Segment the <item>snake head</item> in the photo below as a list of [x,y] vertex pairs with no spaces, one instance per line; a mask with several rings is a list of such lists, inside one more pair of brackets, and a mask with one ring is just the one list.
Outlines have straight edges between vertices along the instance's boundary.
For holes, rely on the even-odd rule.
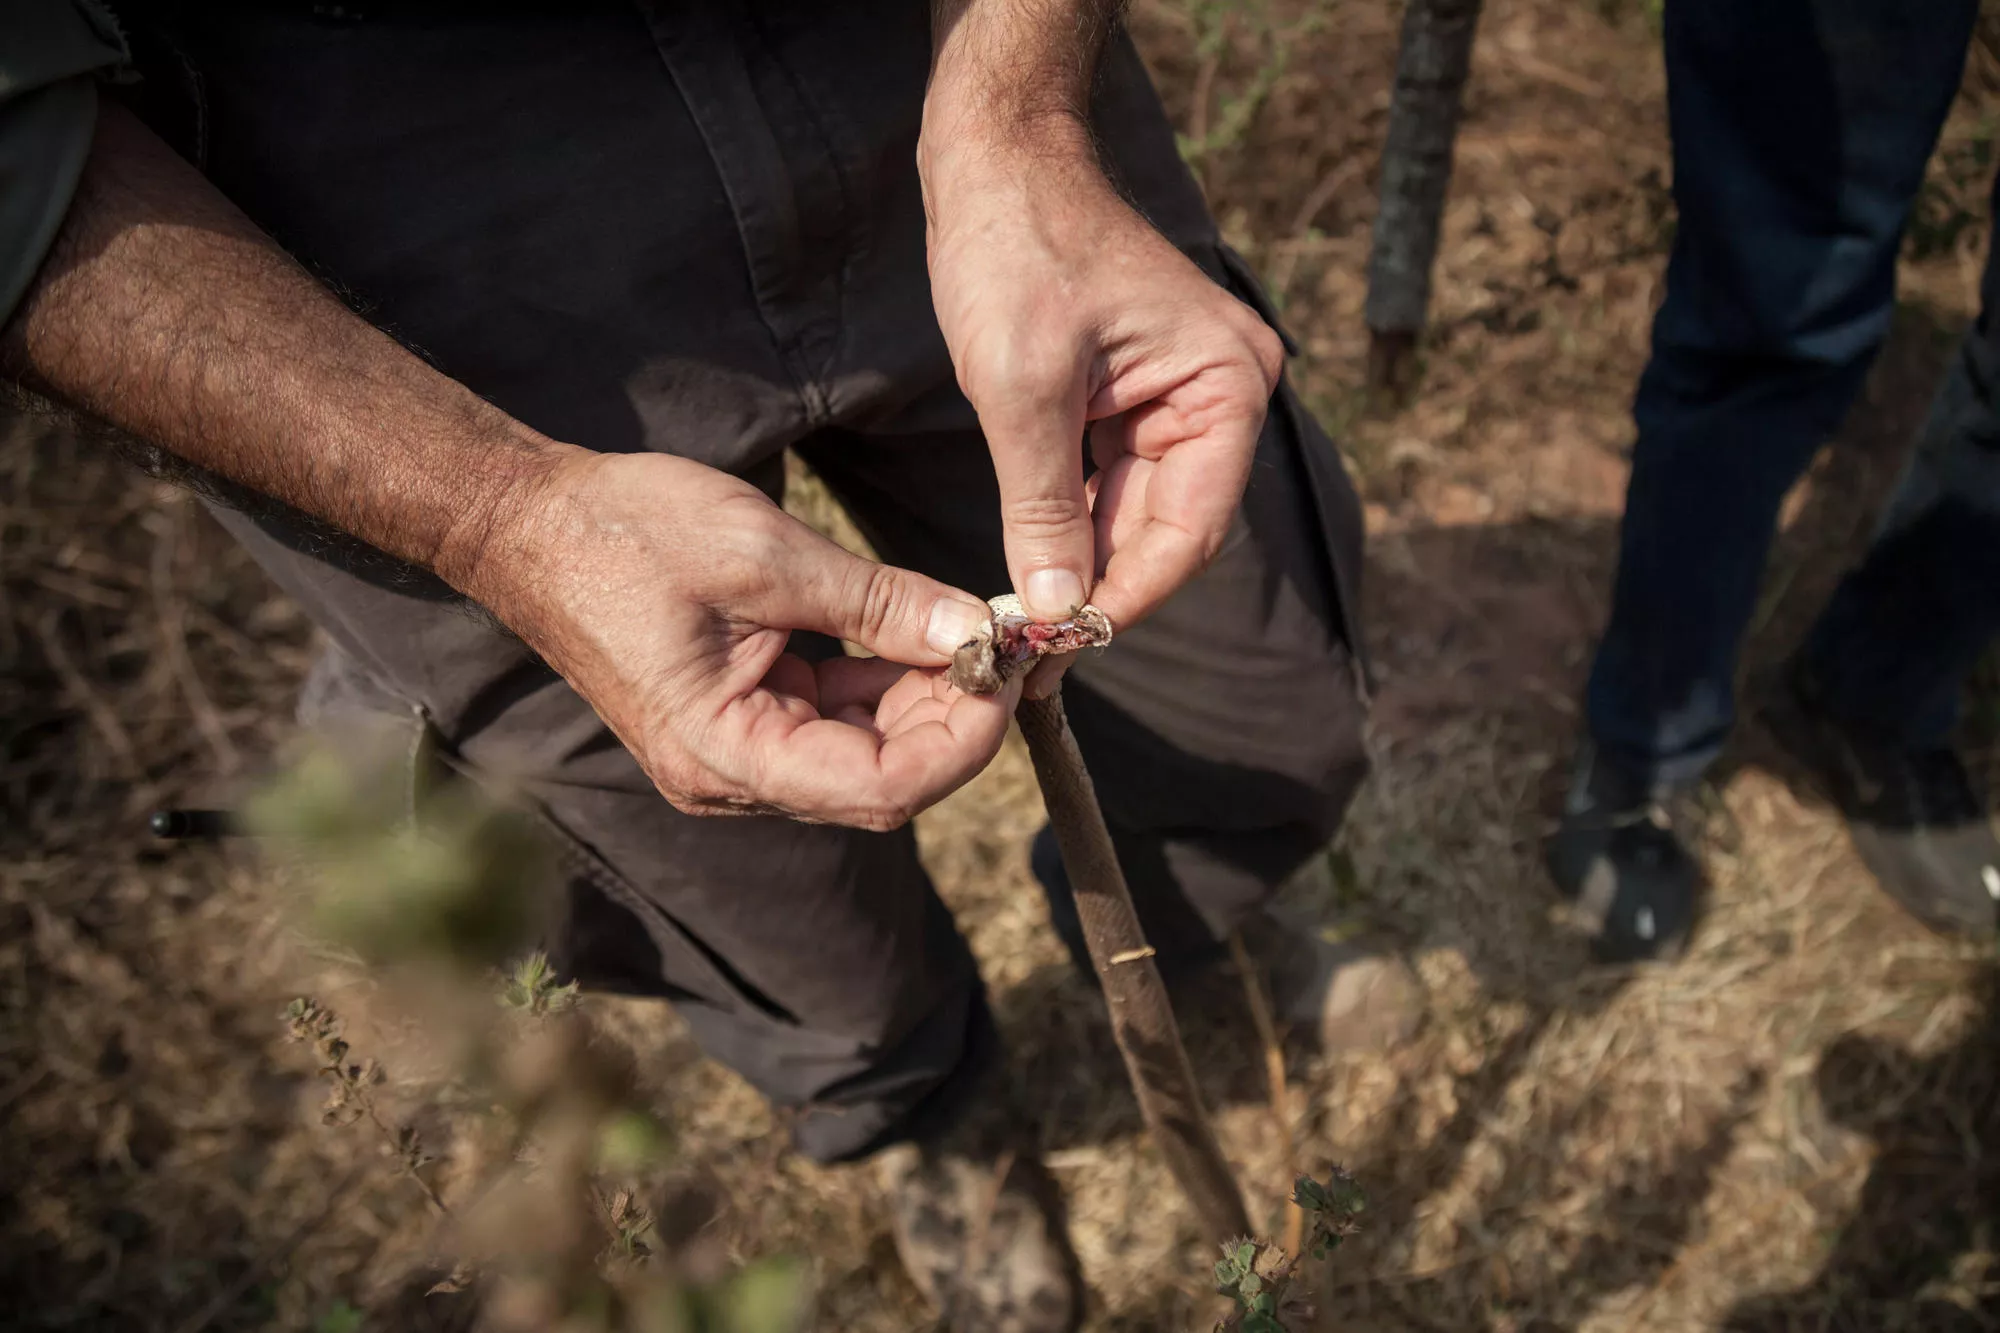
[[1016,595],[1007,594],[989,599],[993,618],[956,651],[947,678],[959,689],[969,694],[988,695],[999,692],[1008,680],[1044,656],[1104,646],[1112,640],[1112,627],[1107,615],[1087,603],[1066,620],[1040,623],[1027,615]]

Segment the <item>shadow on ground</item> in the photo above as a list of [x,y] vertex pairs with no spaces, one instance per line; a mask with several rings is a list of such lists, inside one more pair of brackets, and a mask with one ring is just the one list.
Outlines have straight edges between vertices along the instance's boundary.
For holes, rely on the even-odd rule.
[[1819,1275],[1799,1289],[1746,1302],[1730,1314],[1724,1326],[1731,1333],[1987,1333],[2000,1328],[2000,1285],[1981,1265],[2000,1237],[2000,968],[1987,968],[1981,980],[1982,1013],[1965,1038],[1933,1056],[1916,1057],[1888,1043],[1855,1034],[1842,1038],[1823,1054],[1815,1077],[1826,1117],[1872,1142],[1876,1156],[1850,1220],[1832,1240]]
[[[1532,863],[1558,802],[1591,638],[1604,613],[1615,555],[1616,517],[1396,528],[1371,546],[1374,619],[1384,677],[1381,723],[1390,747],[1473,721],[1513,774],[1540,774],[1530,800],[1495,812],[1508,856]],[[1875,1138],[1883,1152],[1819,1279],[1795,1292],[1746,1305],[1731,1316],[1730,1329],[1994,1328],[1993,1305],[1941,1304],[1926,1291],[1990,1250],[2000,1218],[2000,1150],[1993,1138],[2000,1041],[1990,972],[1985,1020],[1948,1053],[1918,1058],[1860,1035],[1839,1038],[1823,1057],[1816,1082],[1832,1119]],[[1531,868],[1496,902],[1473,880],[1453,899],[1369,900],[1368,923],[1413,947],[1438,940],[1438,921],[1461,923],[1449,942],[1464,954],[1484,1004],[1513,1009],[1516,1019],[1440,1090],[1436,1066],[1399,1066],[1398,1086],[1345,1163],[1371,1192],[1368,1229],[1343,1259],[1342,1271],[1372,1275],[1404,1270],[1439,1196],[1472,1169],[1480,1136],[1533,1075],[1545,1037],[1589,1023],[1614,1007],[1638,971],[1592,968],[1582,942],[1549,918],[1555,895]],[[1500,1249],[1469,1237],[1459,1256],[1431,1260],[1432,1278],[1361,1277],[1336,1286],[1329,1303],[1337,1325],[1551,1333],[1588,1324],[1618,1294],[1651,1289],[1677,1268],[1686,1243],[1713,1228],[1706,1214],[1725,1164],[1772,1091],[1768,1070],[1750,1066],[1709,1091],[1698,1126],[1669,1153],[1613,1156],[1593,1179],[1592,1223],[1574,1246],[1526,1265],[1495,1263],[1484,1285],[1476,1270]],[[1804,810],[1826,814],[1820,794],[1791,770],[1777,767],[1754,716],[1762,684],[1802,636],[1841,573],[1864,549],[1956,338],[1955,321],[1916,305],[1904,311],[1864,398],[1788,510],[1744,655],[1745,726],[1713,778],[1718,790],[1750,768],[1781,780]],[[1105,1080],[1120,1066],[1101,1012],[1069,968],[1051,966],[997,998],[1005,1028],[1038,1034],[1020,1080],[1059,1150],[1137,1135],[1136,1109],[1075,1077],[1080,1068]],[[1257,1106],[1267,1094],[1235,981],[1217,977],[1176,997],[1208,1103],[1221,1109]],[[1479,1197],[1542,1206],[1574,1187],[1574,1163],[1523,1150],[1490,1171]],[[1585,1142],[1615,1113],[1604,1094],[1556,1093],[1533,1108],[1537,1142]],[[1180,1307],[1164,1294],[1153,1306],[1124,1310],[1116,1328],[1157,1327]],[[1918,934],[1885,901],[1864,903],[1865,920],[1892,936]],[[1725,817],[1707,832],[1724,854],[1759,835]],[[1533,1225],[1502,1207],[1479,1222],[1499,1234]],[[1440,826],[1435,854],[1450,855],[1451,829]],[[1428,812],[1448,826],[1452,810]]]

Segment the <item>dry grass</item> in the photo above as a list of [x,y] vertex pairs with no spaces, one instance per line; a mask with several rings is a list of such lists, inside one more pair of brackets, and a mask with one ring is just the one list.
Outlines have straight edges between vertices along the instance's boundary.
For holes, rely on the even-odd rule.
[[[1708,796],[1713,911],[1689,958],[1673,968],[1599,972],[1557,918],[1536,859],[1591,634],[1603,613],[1634,381],[1671,224],[1658,56],[1643,8],[1496,0],[1481,37],[1420,402],[1395,420],[1364,420],[1354,408],[1373,149],[1383,128],[1395,18],[1385,6],[1266,6],[1202,60],[1186,8],[1157,0],[1137,20],[1177,124],[1195,124],[1195,89],[1218,99],[1254,84],[1277,31],[1290,48],[1257,116],[1202,169],[1232,238],[1285,288],[1307,388],[1342,436],[1371,505],[1370,614],[1382,674],[1375,777],[1348,822],[1342,873],[1300,895],[1330,921],[1368,923],[1405,941],[1430,988],[1431,1019],[1411,1047],[1384,1061],[1292,1057],[1304,1166],[1344,1161],[1374,1196],[1367,1229],[1341,1256],[1331,1326],[1383,1330],[2000,1329],[2000,980],[1991,951],[1943,944],[1904,922],[1871,888],[1831,814],[1762,762],[1768,751],[1750,726]],[[283,1045],[276,1014],[303,966],[282,930],[281,889],[224,850],[154,848],[139,830],[144,811],[236,780],[283,737],[309,629],[187,500],[137,479],[95,449],[17,423],[0,446],[5,826],[0,831],[0,1323],[31,1328],[332,1329],[418,1258],[422,1203],[361,1135],[319,1128],[311,1075]],[[1039,807],[1024,756],[1012,746],[982,778],[920,822],[922,851],[982,960],[1023,1083],[1046,1116],[1102,1330],[1189,1328],[1205,1305],[1204,1256],[1139,1128],[1093,994],[1065,968],[1024,863]],[[775,1119],[738,1079],[702,1059],[663,1009],[604,1001],[598,1017],[643,1050],[690,1171],[716,1202],[705,1234],[741,1256],[787,1249],[813,1258],[829,1330],[921,1327],[865,1173],[821,1170],[786,1155]],[[1981,63],[1932,178],[1936,226],[1904,278],[1908,314],[1856,420],[1792,505],[1747,669],[1751,685],[1804,624],[1858,538],[1976,294],[1987,166],[1976,151],[1993,80]],[[1188,1016],[1193,1053],[1258,1216],[1276,1224],[1284,1177],[1248,1016],[1226,983]],[[349,980],[335,1005],[366,1008],[366,984]]]

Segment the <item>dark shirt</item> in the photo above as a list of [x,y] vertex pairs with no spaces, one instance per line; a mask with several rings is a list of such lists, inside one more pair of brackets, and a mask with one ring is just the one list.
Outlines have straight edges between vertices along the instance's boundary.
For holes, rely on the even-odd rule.
[[89,149],[96,116],[96,81],[121,69],[127,57],[125,42],[112,15],[93,0],[8,0],[0,24],[0,324],[5,322],[27,289],[55,237],[74,194]]

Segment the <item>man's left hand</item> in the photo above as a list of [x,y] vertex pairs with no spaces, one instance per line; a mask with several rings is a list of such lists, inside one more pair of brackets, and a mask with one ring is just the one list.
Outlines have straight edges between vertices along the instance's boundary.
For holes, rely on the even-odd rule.
[[[1088,598],[1122,629],[1144,618],[1213,559],[1228,532],[1283,359],[1281,341],[1254,311],[1220,287],[1119,198],[1100,169],[1083,128],[1055,116],[1043,134],[1016,128],[1005,142],[957,143],[924,151],[931,278],[937,313],[962,387],[979,415],[998,474],[1008,563],[1016,592],[1037,619],[1058,619]],[[1096,471],[1086,486],[1081,448],[1086,428]],[[1055,673],[1045,672],[1029,685],[1032,694],[1054,687]]]

